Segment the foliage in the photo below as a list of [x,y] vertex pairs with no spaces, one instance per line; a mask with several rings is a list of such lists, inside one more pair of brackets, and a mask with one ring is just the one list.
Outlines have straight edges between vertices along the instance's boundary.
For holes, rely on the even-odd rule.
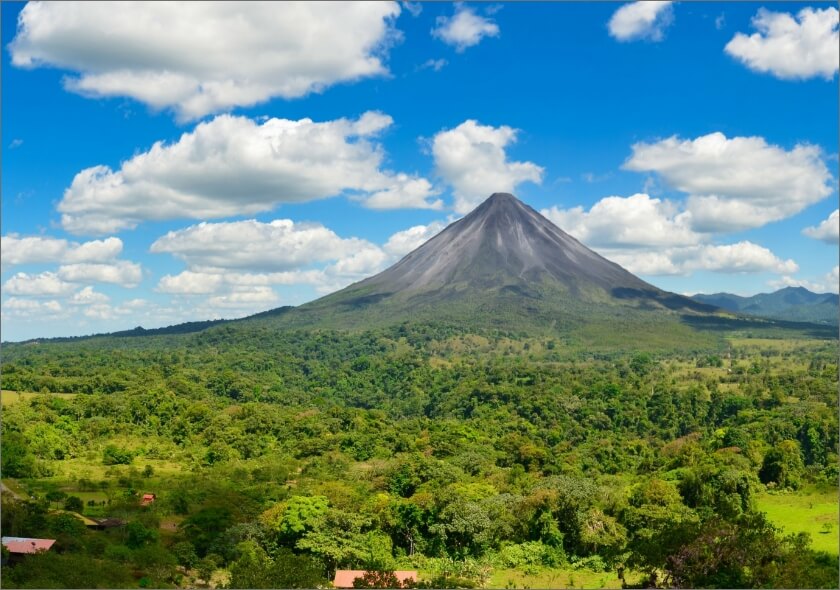
[[[776,530],[758,513],[769,493],[798,499],[815,485],[837,479],[837,346],[835,341],[732,338],[726,343],[689,340],[673,351],[593,349],[569,336],[484,329],[466,333],[444,324],[409,324],[352,333],[270,329],[260,325],[225,323],[199,333],[54,342],[3,348],[2,385],[20,391],[72,392],[74,397],[35,394],[3,408],[2,472],[27,501],[15,501],[3,493],[3,534],[57,538],[53,557],[37,556],[40,573],[13,562],[2,571],[9,587],[138,586],[204,585],[218,569],[228,570],[231,587],[323,587],[338,567],[386,572],[410,566],[423,572],[417,586],[477,587],[487,583],[493,570],[514,569],[535,579],[547,571],[602,573],[605,581],[633,570],[656,584],[836,587],[836,564],[813,550],[807,539]],[[78,518],[52,510],[60,507],[128,523],[103,531],[87,530]],[[100,582],[68,568],[94,565],[105,573]],[[159,495],[152,507],[140,508],[137,494],[150,490]],[[831,547],[816,520],[811,531],[825,549]]]
[[392,588],[396,589],[403,588],[415,588],[416,580],[409,578],[402,581],[391,571],[384,571],[368,570],[360,577],[353,579],[353,588],[384,588],[388,589]]
[[111,465],[130,464],[133,458],[132,453],[128,450],[120,448],[114,445],[107,445],[103,451],[103,465]]
[[80,497],[74,496],[70,496],[65,499],[64,504],[64,509],[69,511],[80,512],[84,511],[84,504]]
[[784,440],[769,451],[765,456],[758,476],[764,484],[775,484],[781,487],[798,488],[800,484],[800,478],[803,467],[799,444],[793,440]]

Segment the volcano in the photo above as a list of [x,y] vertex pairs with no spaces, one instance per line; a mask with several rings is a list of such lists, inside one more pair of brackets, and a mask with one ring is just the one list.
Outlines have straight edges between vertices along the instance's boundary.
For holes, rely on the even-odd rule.
[[552,326],[579,324],[591,319],[621,316],[633,312],[707,314],[718,309],[657,288],[589,249],[536,211],[508,193],[495,193],[469,214],[449,226],[386,270],[332,294],[284,313],[285,320],[294,324],[333,327],[361,327],[396,323],[421,319],[507,327],[527,325]]
[[552,285],[573,297],[586,298],[597,293],[607,294],[617,290],[636,290],[654,295],[662,292],[586,247],[537,212],[508,193],[495,193],[467,216],[452,224],[388,269],[345,290],[348,294],[359,290],[387,296],[446,295],[466,289],[496,290],[513,289],[531,293],[537,285]]

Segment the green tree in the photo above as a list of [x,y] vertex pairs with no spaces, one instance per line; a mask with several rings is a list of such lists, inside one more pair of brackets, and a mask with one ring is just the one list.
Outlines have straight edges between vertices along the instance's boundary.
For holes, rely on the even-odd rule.
[[678,588],[828,588],[837,586],[836,559],[822,559],[807,548],[808,540],[805,536],[780,537],[777,531],[760,512],[741,515],[734,523],[713,519],[705,523],[695,538],[683,546],[666,560],[666,568],[669,578],[666,582]]
[[230,567],[231,577],[230,588],[312,588],[322,586],[325,582],[320,564],[309,556],[295,554],[289,549],[281,549],[270,556],[255,541],[245,541],[237,545],[238,557]]
[[191,540],[199,556],[205,556],[209,552],[215,541],[233,522],[233,515],[227,507],[210,506],[200,510],[183,521],[179,526],[184,535]]
[[214,572],[218,569],[221,559],[217,554],[209,554],[199,560],[196,566],[197,572],[200,578],[205,581],[206,584],[209,583]]
[[80,497],[74,496],[70,496],[65,499],[64,504],[64,509],[69,511],[78,512],[82,512],[84,509],[84,504]]
[[112,444],[107,445],[103,451],[103,464],[106,465],[130,464],[133,458],[133,453],[128,450],[120,448]]
[[667,557],[673,554],[687,542],[696,537],[696,530],[699,525],[700,520],[696,513],[682,504],[679,493],[670,483],[656,479],[651,479],[636,486],[631,493],[629,504],[622,510],[621,521],[627,530],[629,555],[627,565],[638,568],[652,575],[665,564]]
[[286,501],[279,503],[264,513],[262,519],[265,524],[277,532],[283,540],[293,543],[315,527],[322,519],[329,509],[327,497],[321,496],[293,496]]
[[158,534],[156,530],[148,528],[139,522],[131,522],[125,527],[126,539],[125,544],[132,549],[137,549],[149,544],[157,542],[158,538]]
[[373,569],[389,569],[393,564],[392,547],[390,537],[378,530],[370,530],[370,520],[364,515],[346,512],[331,508],[312,524],[312,529],[306,532],[295,545],[299,549],[309,551],[312,555],[320,558],[330,570],[339,567],[357,567]]
[[239,557],[230,567],[231,578],[230,579],[230,588],[269,588],[273,587],[269,572],[271,561],[267,554],[259,545],[252,541],[245,541],[236,546]]
[[781,487],[785,487],[794,489],[798,488],[801,482],[800,478],[803,468],[802,458],[798,442],[794,440],[784,440],[766,454],[758,475],[762,483],[768,484],[772,483]]
[[0,461],[0,469],[5,477],[22,478],[38,477],[44,475],[38,467],[36,458],[29,452],[26,442],[21,433],[12,431],[6,428],[0,437]]
[[64,500],[67,496],[65,492],[61,490],[51,489],[45,495],[45,499],[51,502],[60,502]]
[[406,579],[402,581],[391,571],[365,571],[363,576],[353,579],[353,588],[383,588],[388,589],[411,588],[415,587],[415,580],[411,578]]
[[188,541],[182,541],[173,545],[171,549],[172,554],[175,556],[179,564],[187,568],[192,568],[196,566],[199,560],[193,544]]
[[135,582],[128,566],[112,562],[103,569],[101,561],[79,553],[59,553],[55,551],[51,551],[27,556],[26,563],[11,567],[3,565],[3,588],[127,588],[133,586]]
[[581,532],[581,542],[591,554],[601,555],[607,560],[611,560],[622,553],[627,540],[626,529],[615,518],[604,513],[601,509],[593,508],[588,511],[583,521]]

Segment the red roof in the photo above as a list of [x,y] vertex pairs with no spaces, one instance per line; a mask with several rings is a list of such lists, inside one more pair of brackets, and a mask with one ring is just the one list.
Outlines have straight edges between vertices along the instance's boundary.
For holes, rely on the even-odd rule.
[[17,554],[33,554],[40,551],[48,551],[56,541],[52,539],[24,538],[18,537],[4,537],[2,539],[2,544],[7,547],[10,553]]
[[157,495],[153,494],[144,494],[142,497],[141,504],[143,505],[147,505],[155,501]]
[[[337,570],[334,578],[333,585],[336,588],[353,588],[354,579],[363,577],[367,570]],[[402,584],[408,579],[412,579],[416,581],[418,577],[417,571],[400,570],[392,572]]]

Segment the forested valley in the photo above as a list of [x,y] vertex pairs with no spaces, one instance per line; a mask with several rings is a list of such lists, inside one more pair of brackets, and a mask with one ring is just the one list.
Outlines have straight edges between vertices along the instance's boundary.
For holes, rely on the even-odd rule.
[[[732,333],[714,347],[685,345],[679,352],[595,352],[557,340],[501,331],[468,334],[439,325],[406,325],[354,333],[319,330],[282,331],[222,325],[194,334],[33,342],[3,347],[2,410],[3,535],[57,539],[53,550],[13,561],[4,548],[4,587],[215,587],[248,588],[328,586],[336,569],[418,570],[417,587],[837,587],[838,375],[836,340],[758,338]],[[783,504],[798,505],[803,515],[828,497],[829,517],[785,519]],[[77,515],[121,523],[103,531],[88,527]],[[155,494],[154,501],[142,506],[143,494]]]

